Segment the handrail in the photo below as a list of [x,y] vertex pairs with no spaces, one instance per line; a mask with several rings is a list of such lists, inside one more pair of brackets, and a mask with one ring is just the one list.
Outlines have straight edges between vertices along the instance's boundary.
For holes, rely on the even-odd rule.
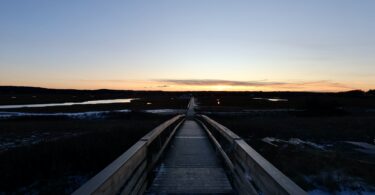
[[161,155],[173,136],[175,132],[183,122],[184,115],[177,115],[157,127],[143,137],[129,149],[100,172],[88,181],[73,193],[73,195],[100,194],[112,195],[115,194],[142,194],[145,190],[147,186],[147,178],[150,173],[159,159]]
[[[199,115],[198,117],[203,120],[202,125],[207,132],[211,140],[222,155],[227,166],[231,174],[230,175],[234,186],[239,194],[266,194],[264,195],[282,194],[303,195],[307,193],[275,167],[263,157],[247,144],[244,140],[227,128],[208,117],[204,115]],[[216,131],[212,131],[211,128],[207,128],[205,124],[210,125]]]

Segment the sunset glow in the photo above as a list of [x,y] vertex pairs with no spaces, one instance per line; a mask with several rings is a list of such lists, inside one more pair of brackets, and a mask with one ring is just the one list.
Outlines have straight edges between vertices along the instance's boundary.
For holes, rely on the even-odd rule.
[[180,91],[342,91],[357,89],[367,90],[375,88],[375,2],[371,0],[356,1],[326,0],[308,1],[241,1],[208,0],[178,1],[162,0],[145,2],[141,1],[116,1],[111,3],[102,1],[66,1],[62,2],[48,1],[4,1],[0,3],[0,85],[32,86],[56,88],[93,89],[107,88],[112,89]]

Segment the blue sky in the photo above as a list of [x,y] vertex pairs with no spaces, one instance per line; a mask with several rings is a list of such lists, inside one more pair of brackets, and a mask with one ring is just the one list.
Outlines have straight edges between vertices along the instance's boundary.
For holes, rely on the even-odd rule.
[[62,88],[97,88],[182,90],[193,89],[202,90],[339,90],[375,88],[375,0],[287,0],[283,1],[271,0],[256,1],[200,0],[183,0],[93,1],[3,0],[0,4],[0,85],[26,85]]

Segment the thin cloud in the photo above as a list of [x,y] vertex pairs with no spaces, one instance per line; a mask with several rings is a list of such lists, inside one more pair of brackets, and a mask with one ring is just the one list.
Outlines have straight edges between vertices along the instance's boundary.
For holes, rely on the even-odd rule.
[[338,88],[351,90],[354,89],[354,88],[338,82],[335,82],[327,80],[323,80],[319,81],[306,82],[300,83],[294,83],[295,86],[298,86],[302,88],[307,87],[320,86],[324,86],[334,88]]
[[219,86],[224,85],[222,86],[243,87],[268,87],[284,89],[303,89],[315,87],[315,88],[324,87],[346,89],[353,89],[353,88],[341,83],[331,81],[327,80],[309,81],[282,82],[269,81],[265,80],[259,81],[239,81],[231,80],[197,79],[181,79],[183,80],[175,79],[160,79],[155,81],[171,84],[177,85],[196,86]]
[[187,79],[183,80],[173,79],[159,79],[158,82],[162,82],[180,85],[190,85],[194,86],[198,85],[213,86],[221,85],[236,86],[265,86],[284,85],[289,83],[283,82],[278,82],[258,81],[244,81],[224,80],[220,80],[200,79]]
[[304,80],[290,81],[273,81],[265,80],[243,81],[230,80],[212,79],[165,79],[143,80],[122,80],[120,79],[116,80],[104,79],[102,80],[79,80],[85,82],[108,83],[124,88],[124,85],[147,89],[173,90],[184,89],[201,89],[208,90],[212,88],[213,90],[217,89],[214,87],[225,87],[226,90],[265,90],[290,91],[288,90],[297,91],[334,91],[351,90],[356,89],[342,83],[336,82],[329,80],[303,81]]
[[129,80],[123,80],[117,79],[119,80],[114,79],[110,80],[112,79],[91,79],[93,80],[85,79],[81,79],[78,81],[87,82],[103,82],[116,83],[120,83],[129,82]]
[[161,85],[156,87],[160,88],[168,88],[170,86],[168,85]]

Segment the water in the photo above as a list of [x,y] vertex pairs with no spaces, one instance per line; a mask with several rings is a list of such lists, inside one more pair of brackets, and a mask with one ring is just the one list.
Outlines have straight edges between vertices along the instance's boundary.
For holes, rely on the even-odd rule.
[[37,104],[33,104],[15,105],[2,105],[1,104],[0,109],[5,109],[24,108],[34,108],[47,107],[64,106],[83,105],[102,104],[122,103],[130,103],[131,101],[137,99],[135,98],[127,98],[125,99],[119,99],[101,100],[96,100],[80,102],[74,102],[56,103]]
[[274,98],[252,98],[255,100],[265,100],[273,102],[283,102],[288,101],[288,99]]
[[42,117],[51,116],[64,116],[76,119],[90,119],[101,118],[105,117],[105,115],[112,113],[128,113],[132,111],[128,109],[122,109],[124,110],[104,111],[96,111],[80,112],[72,113],[68,112],[64,113],[65,112],[57,113],[35,113],[15,112],[0,112],[0,119],[4,119],[20,117],[29,116],[38,117],[38,116]]

